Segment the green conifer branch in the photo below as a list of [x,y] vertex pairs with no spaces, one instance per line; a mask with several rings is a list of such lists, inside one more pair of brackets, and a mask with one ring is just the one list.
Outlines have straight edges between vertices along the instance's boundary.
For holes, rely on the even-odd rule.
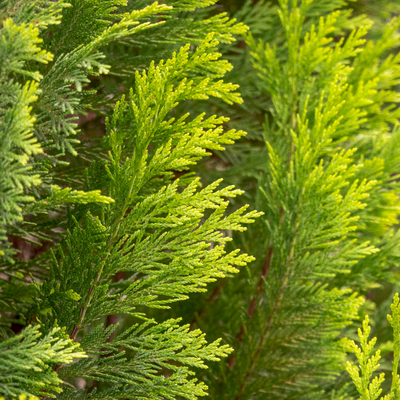
[[[261,104],[263,136],[252,134],[260,143],[242,142],[243,158],[239,151],[231,159],[221,157],[225,163],[238,163],[224,174],[231,180],[256,189],[257,208],[265,211],[264,224],[255,226],[245,247],[258,258],[257,268],[241,276],[241,296],[235,292],[235,285],[229,283],[220,290],[216,299],[197,320],[198,326],[210,326],[218,332],[228,331],[233,347],[237,349],[223,371],[219,388],[214,388],[213,397],[225,395],[229,398],[250,398],[267,393],[274,398],[299,398],[318,397],[331,390],[345,359],[337,340],[338,331],[331,336],[332,342],[326,347],[330,329],[324,330],[322,321],[327,321],[328,307],[322,311],[323,297],[339,296],[326,288],[343,288],[341,301],[353,308],[350,316],[361,303],[361,298],[344,300],[350,293],[347,286],[351,281],[352,288],[365,292],[375,284],[374,273],[381,274],[390,264],[383,261],[377,269],[375,260],[385,258],[381,247],[367,234],[362,220],[364,213],[370,214],[376,191],[386,192],[371,162],[358,158],[367,149],[355,150],[360,145],[355,136],[359,131],[373,133],[368,124],[370,113],[366,99],[375,96],[376,81],[368,81],[356,89],[346,83],[357,75],[352,72],[364,52],[365,36],[368,31],[369,20],[355,18],[350,21],[347,10],[336,11],[320,18],[321,14],[312,14],[320,7],[333,12],[335,5],[301,2],[298,6],[282,1],[279,8],[269,12],[271,25],[263,30],[254,24],[269,39],[257,41],[251,34],[246,37],[252,53],[254,84],[258,86],[245,101]],[[322,198],[338,199],[334,187],[345,200],[338,208],[351,204],[351,210],[335,215],[334,207],[324,207]],[[241,309],[241,319],[229,312],[219,327],[211,320],[234,301]],[[319,348],[336,349],[337,353],[316,354],[309,342],[317,343],[321,339]],[[318,190],[307,190],[312,181],[318,186],[327,184],[323,197],[318,201]],[[333,227],[342,226],[343,218],[348,219],[348,232],[334,233]],[[245,110],[254,118],[259,118],[248,108],[239,106],[235,111],[242,118]],[[334,39],[335,35],[344,33],[350,26],[357,28],[344,39]],[[390,220],[388,197],[385,201],[385,216],[381,221],[383,225]],[[394,237],[385,254],[396,254]],[[379,130],[384,127],[391,117],[384,115]],[[358,255],[348,251],[355,248],[357,239],[360,247]],[[311,238],[321,225],[325,226],[315,240]],[[248,184],[243,177],[254,179],[254,187]],[[234,121],[230,126],[240,126],[232,112]],[[342,159],[349,160],[346,173]],[[347,155],[341,151],[343,147],[351,150]],[[268,142],[265,150],[260,147],[263,141]],[[362,143],[367,146],[367,136],[363,136]],[[301,308],[303,298],[309,305]],[[263,347],[264,335],[265,326],[268,330]],[[331,321],[337,328],[340,320]],[[331,260],[332,255],[339,256],[336,261]],[[271,34],[278,31],[287,36]],[[246,176],[238,172],[246,169]],[[332,244],[337,250],[328,250]],[[343,327],[352,321],[343,321]],[[362,284],[357,276],[364,277]],[[314,290],[318,297],[309,294]],[[258,290],[261,281],[263,290]]]
[[[223,249],[230,238],[223,235],[222,230],[245,230],[243,224],[252,223],[259,213],[246,211],[245,206],[227,215],[228,199],[243,193],[230,186],[218,189],[220,180],[199,190],[200,182],[192,173],[175,180],[174,174],[188,169],[212,150],[221,150],[245,134],[241,131],[225,131],[222,126],[228,119],[199,113],[193,119],[184,113],[175,120],[172,116],[177,105],[183,101],[204,100],[212,96],[230,104],[242,101],[235,90],[238,86],[223,82],[223,77],[232,67],[216,53],[217,38],[230,43],[235,33],[244,31],[245,27],[220,14],[205,22],[184,20],[179,25],[177,13],[193,12],[200,3],[196,1],[176,1],[171,5],[154,3],[146,8],[137,3],[138,9],[123,1],[57,3],[36,1],[17,9],[11,0],[1,10],[2,23],[10,15],[17,23],[16,30],[25,23],[32,36],[44,38],[42,48],[35,47],[24,61],[17,57],[13,73],[25,73],[41,82],[34,86],[32,117],[29,123],[43,152],[40,157],[28,151],[28,136],[18,143],[29,153],[32,170],[40,171],[35,190],[29,191],[31,203],[23,207],[19,213],[31,216],[19,225],[12,223],[8,231],[39,244],[44,240],[57,244],[39,258],[27,261],[17,260],[12,267],[7,262],[1,263],[1,298],[7,303],[4,335],[13,335],[10,325],[15,314],[22,324],[30,323],[47,338],[54,334],[56,324],[69,333],[68,343],[81,342],[85,353],[72,352],[70,358],[53,358],[37,380],[51,383],[29,394],[62,398],[175,398],[179,396],[193,399],[206,394],[206,385],[192,377],[194,367],[205,368],[204,361],[217,361],[231,352],[230,347],[217,340],[207,345],[204,334],[178,325],[179,320],[168,320],[157,325],[155,320],[144,317],[143,308],[167,308],[171,302],[186,299],[189,293],[204,291],[207,284],[254,260],[251,256],[234,251],[227,252]],[[165,62],[152,63],[147,72],[137,72],[134,83],[122,77],[123,84],[132,87],[128,101],[123,96],[107,103],[115,112],[108,111],[106,154],[97,154],[93,162],[89,157],[91,151],[69,136],[77,133],[74,113],[85,105],[79,92],[96,102],[95,91],[87,88],[94,80],[90,77],[108,74],[109,66],[102,61],[105,45],[125,46],[129,37],[150,29],[154,31],[174,19],[177,30],[169,35],[168,43],[179,43],[184,37],[176,37],[189,25],[196,28],[190,36],[199,47],[192,49],[187,45]],[[82,176],[74,178],[65,162],[58,160],[67,149],[75,156],[80,151],[90,165]],[[129,328],[113,326],[105,329],[97,323],[109,315],[123,315],[140,321]],[[68,387],[76,376],[102,385],[89,394]],[[51,63],[32,75],[31,64],[38,53]],[[74,362],[70,370],[64,365],[82,356],[89,356],[87,363]],[[126,271],[122,282],[111,279],[119,271]],[[83,21],[92,22],[92,31],[82,31]],[[127,365],[115,374],[116,366],[122,362]],[[40,350],[40,343],[35,343],[32,351]],[[30,393],[22,384],[20,393]],[[164,374],[168,368],[171,374],[167,380]],[[118,350],[126,347],[125,357]],[[20,304],[14,295],[19,290]],[[17,265],[21,273],[13,275]],[[154,33],[154,43],[160,43]]]
[[[0,379],[0,396],[54,396],[60,399],[195,399],[201,396],[239,400],[269,397],[275,399],[354,398],[357,389],[362,399],[399,398],[398,297],[394,298],[387,325],[380,317],[387,304],[375,298],[376,288],[394,286],[399,258],[398,217],[400,213],[398,171],[400,165],[397,93],[400,58],[393,54],[399,44],[397,16],[385,26],[351,11],[353,4],[343,0],[279,0],[276,5],[248,0],[232,19],[215,6],[215,0],[167,0],[161,4],[139,0],[4,1],[0,6],[0,235],[2,240],[0,267],[0,345],[10,357],[0,355],[0,367],[8,376]],[[361,349],[347,340],[345,345],[359,357],[360,370],[348,364],[349,379],[345,372],[346,355],[340,338],[363,312],[376,302],[374,334],[384,337],[388,324],[394,331],[392,385],[373,373],[388,370],[387,356],[379,367],[379,354],[373,356],[367,320],[360,334]],[[234,43],[235,35],[246,33],[250,29],[241,43]],[[29,360],[28,371],[21,360],[25,351]],[[247,211],[247,201],[262,212]],[[9,243],[22,251],[19,259]],[[226,363],[210,364],[230,355]],[[379,347],[387,352],[390,342]]]
[[[354,341],[348,339],[344,339],[344,344],[348,352],[354,353],[359,363],[358,367],[347,361],[347,371],[351,377],[362,399],[370,399],[375,400],[381,395],[382,390],[381,386],[385,379],[385,375],[383,372],[372,380],[373,373],[381,366],[377,363],[381,357],[379,349],[374,355],[370,356],[372,350],[376,343],[376,337],[368,342],[371,329],[368,316],[366,316],[363,322],[363,329],[358,329],[358,334],[360,341],[361,347],[357,346]],[[393,346],[393,366],[392,381],[389,393],[380,399],[386,400],[397,399],[400,393],[400,387],[399,376],[397,372],[399,360],[399,354],[400,348],[399,344],[400,324],[400,316],[399,297],[396,292],[391,305],[392,315],[387,315],[387,318],[393,330],[394,345]]]
[[[82,358],[87,356],[81,351],[78,344],[73,342],[58,328],[54,328],[45,336],[41,339],[40,326],[38,325],[25,327],[22,333],[0,343],[1,356],[0,361],[0,394],[4,396],[17,396],[24,393],[29,388],[30,392],[39,396],[44,395],[48,395],[48,391],[62,392],[59,386],[62,382],[51,366],[55,363],[71,363],[74,358]],[[55,397],[53,394],[49,397]]]

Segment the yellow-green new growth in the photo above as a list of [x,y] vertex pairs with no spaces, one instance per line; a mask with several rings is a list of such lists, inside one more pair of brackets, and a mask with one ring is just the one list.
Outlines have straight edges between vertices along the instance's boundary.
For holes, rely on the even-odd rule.
[[393,330],[393,336],[394,340],[393,349],[393,367],[392,378],[391,393],[394,399],[399,399],[400,393],[400,384],[398,372],[398,367],[400,359],[400,313],[399,296],[396,292],[391,307],[392,315],[387,315],[387,318]]
[[[363,329],[358,329],[358,335],[360,340],[361,348],[356,345],[354,341],[348,340],[346,342],[348,350],[355,354],[359,363],[359,368],[348,362],[346,368],[363,400],[376,400],[383,390],[379,387],[384,380],[384,374],[380,374],[380,376],[375,378],[370,383],[371,375],[379,368],[380,350],[370,357],[371,352],[376,342],[376,337],[369,341],[368,339],[371,329],[369,325],[369,319],[367,315],[363,322]],[[359,369],[361,369],[361,376],[359,370]]]
[[65,330],[58,327],[53,328],[47,335],[43,336],[40,330],[40,325],[36,325],[26,327],[21,334],[14,336],[7,340],[0,342],[0,395],[13,397],[18,396],[24,397],[27,392],[35,394],[39,396],[56,397],[52,392],[60,393],[62,390],[59,385],[63,382],[54,370],[54,365],[61,364],[69,364],[75,359],[83,358],[87,357],[80,347],[78,343],[75,343],[66,335]]
[[[12,400],[39,400],[39,398],[35,396],[29,396],[29,397],[24,394],[21,394],[18,396],[19,397]],[[5,400],[4,397],[0,397],[0,400]]]
[[[381,358],[379,349],[375,354],[371,355],[377,339],[375,338],[368,340],[371,330],[369,323],[369,317],[365,316],[362,329],[357,329],[361,347],[357,346],[355,342],[346,338],[344,342],[347,351],[355,354],[359,364],[357,367],[348,361],[346,369],[351,377],[360,395],[362,400],[375,400],[381,395],[382,391],[381,385],[385,380],[385,375],[383,372],[371,380],[373,373],[381,366],[378,362]],[[400,394],[400,387],[399,376],[397,373],[400,356],[400,313],[399,296],[396,292],[391,307],[392,315],[387,315],[388,320],[393,329],[394,341],[393,367],[392,382],[390,392],[379,399],[386,400],[391,400],[398,399]]]
[[[39,246],[48,245],[40,259],[14,260],[12,267],[0,264],[0,304],[6,306],[0,313],[5,331],[11,338],[0,343],[8,347],[4,357],[0,350],[0,394],[8,399],[22,394],[72,399],[90,398],[95,399],[194,399],[206,395],[207,385],[195,377],[194,368],[205,370],[207,361],[217,361],[231,353],[231,347],[215,338],[208,344],[204,333],[179,324],[180,319],[151,318],[152,310],[170,308],[171,303],[187,299],[190,293],[205,291],[209,283],[236,272],[255,258],[235,248],[226,248],[232,238],[222,232],[244,231],[260,214],[243,206],[228,214],[229,201],[243,192],[230,186],[218,188],[222,180],[201,187],[200,179],[187,170],[212,151],[220,151],[246,134],[240,130],[225,130],[226,117],[182,111],[180,104],[215,98],[228,104],[241,103],[238,85],[223,80],[232,67],[217,50],[218,42],[231,43],[235,34],[245,31],[246,27],[220,13],[206,20],[186,18],[196,8],[214,4],[216,0],[175,0],[147,5],[140,1],[112,0],[70,0],[69,8],[64,1],[32,0],[33,8],[23,1],[20,9],[6,8],[19,16],[18,30],[28,26],[42,38],[43,50],[32,49],[55,60],[37,71],[38,84],[25,84],[31,89],[29,102],[18,108],[12,119],[26,135],[34,135],[42,154],[28,149],[30,136],[25,136],[17,143],[27,154],[24,160],[37,176],[24,169],[21,179],[37,179],[36,189],[23,187],[32,202],[21,209],[20,214],[30,217],[5,229],[4,236],[14,234]],[[105,133],[100,129],[84,144],[78,141],[77,114],[90,111],[106,122]],[[20,315],[18,323],[38,325],[23,328],[21,335],[37,330],[32,340],[14,334],[11,328],[14,315]],[[2,361],[10,355],[16,361],[28,344],[27,363],[19,362],[3,374]],[[88,394],[73,386],[78,378],[100,384]],[[104,327],[103,321],[116,314],[126,323]],[[153,51],[151,58],[141,55],[157,45],[165,50]],[[62,10],[61,22],[54,10],[55,4]],[[117,284],[113,277],[119,273],[125,278]],[[118,80],[118,88],[102,84]],[[49,12],[47,21],[40,16],[41,10]],[[0,42],[0,52],[12,44]],[[16,57],[17,66],[24,66],[24,61]],[[39,19],[31,26],[32,13]],[[58,24],[45,31],[51,21]],[[24,199],[13,199],[16,207]],[[36,59],[30,53],[30,67]],[[0,170],[0,180],[8,175]],[[3,392],[3,375],[7,377]],[[72,357],[83,359],[72,363]],[[64,158],[66,149],[72,154]],[[105,78],[110,70],[115,74]]]

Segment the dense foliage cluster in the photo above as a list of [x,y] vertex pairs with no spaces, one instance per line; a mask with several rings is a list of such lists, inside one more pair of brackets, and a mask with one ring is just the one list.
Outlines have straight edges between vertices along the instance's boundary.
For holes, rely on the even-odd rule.
[[[400,82],[400,6],[394,1],[298,0],[256,1],[212,0],[4,0],[0,2],[0,395],[7,399],[196,399],[203,396],[228,400],[291,399],[374,400],[385,394],[384,400],[400,399],[400,319],[399,292],[400,232],[399,228],[400,118],[398,86]],[[377,354],[371,355],[376,339],[368,340],[371,330],[367,314],[373,315],[372,332],[379,337]],[[392,315],[385,317],[392,299]],[[392,371],[391,383],[383,376]],[[364,319],[357,338],[354,332]]]

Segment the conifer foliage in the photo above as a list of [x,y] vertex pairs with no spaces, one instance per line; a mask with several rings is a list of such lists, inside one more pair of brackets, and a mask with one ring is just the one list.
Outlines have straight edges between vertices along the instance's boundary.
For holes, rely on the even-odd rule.
[[[195,325],[226,339],[235,350],[225,363],[205,372],[205,380],[210,383],[218,376],[218,384],[212,385],[211,398],[241,399],[286,399],[359,398],[344,371],[347,357],[341,337],[371,302],[362,307],[365,293],[373,300],[373,289],[379,288],[383,280],[388,287],[398,279],[393,270],[399,262],[398,199],[398,173],[400,165],[397,122],[399,117],[397,85],[399,76],[398,37],[399,18],[395,17],[384,26],[374,27],[371,19],[354,14],[345,1],[280,0],[273,3],[247,1],[235,16],[251,28],[245,36],[247,47],[240,49],[228,45],[227,51],[234,66],[230,79],[240,83],[244,104],[222,109],[232,117],[228,125],[232,128],[247,126],[249,136],[211,162],[227,181],[247,190],[247,200],[264,213],[244,236],[234,236],[233,247],[243,247],[257,259],[249,268],[242,269],[238,277],[215,285],[213,292],[196,307]],[[382,317],[388,311],[382,307],[375,328],[386,331],[387,327]],[[209,180],[209,166],[205,165],[200,171]],[[385,346],[386,354],[392,346],[389,341]]]
[[[0,398],[117,399],[195,399],[207,395],[216,400],[301,399],[399,399],[400,319],[398,271],[400,258],[399,199],[400,144],[398,87],[400,76],[399,6],[391,1],[301,0],[252,1],[216,0],[169,0],[158,2],[143,0],[2,0],[0,8]],[[220,12],[224,5],[232,11],[235,3],[240,4],[232,17]],[[368,340],[371,333],[380,338],[377,353],[372,352],[377,339]],[[358,337],[353,333],[364,318]],[[392,298],[391,315],[385,316]],[[391,371],[391,383],[383,374]]]
[[[245,27],[219,14],[208,20],[191,16],[196,9],[211,5],[215,1],[177,0],[148,4],[142,1],[11,1],[2,2],[0,12],[1,29],[0,42],[1,255],[0,278],[1,290],[0,395],[10,399],[21,395],[78,399],[195,399],[206,394],[207,386],[194,377],[196,368],[207,368],[207,363],[227,356],[233,349],[217,340],[209,343],[202,332],[181,324],[179,318],[158,321],[147,315],[149,308],[164,309],[192,293],[206,290],[207,284],[234,272],[254,258],[237,250],[227,252],[224,247],[231,238],[222,231],[241,231],[260,214],[242,207],[230,213],[226,211],[229,200],[243,193],[232,186],[222,187],[219,180],[205,187],[188,169],[202,158],[243,136],[245,132],[224,129],[227,118],[203,113],[180,114],[174,111],[180,103],[216,98],[229,104],[242,102],[236,86],[223,80],[231,66],[217,51],[218,41],[233,42],[233,34],[245,32]],[[83,138],[77,125],[78,114],[89,112],[105,120],[106,134]],[[8,240],[12,237],[41,246],[40,256],[19,258]],[[108,324],[109,316],[120,316],[121,324]],[[166,59],[156,56],[151,62],[146,51],[151,54],[162,53]],[[16,335],[12,323],[23,327]],[[76,385],[83,380],[85,388]]]

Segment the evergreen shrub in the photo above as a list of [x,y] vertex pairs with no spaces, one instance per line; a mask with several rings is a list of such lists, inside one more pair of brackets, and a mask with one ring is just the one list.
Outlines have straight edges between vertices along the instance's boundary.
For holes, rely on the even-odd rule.
[[[147,0],[1,0],[0,5],[0,395],[7,399],[195,399],[207,395],[214,400],[298,399],[376,399],[384,392],[386,400],[400,398],[400,379],[397,373],[400,354],[399,260],[400,254],[399,205],[400,137],[399,119],[400,47],[400,8],[395,1],[351,3],[345,0],[289,0],[267,1],[166,0],[158,3]],[[373,317],[373,333],[379,338],[378,353],[371,353],[377,339],[368,340],[371,330],[367,313]],[[384,372],[392,374],[392,380],[384,379]],[[392,314],[385,318],[392,300]],[[358,337],[354,334],[364,318]]]

